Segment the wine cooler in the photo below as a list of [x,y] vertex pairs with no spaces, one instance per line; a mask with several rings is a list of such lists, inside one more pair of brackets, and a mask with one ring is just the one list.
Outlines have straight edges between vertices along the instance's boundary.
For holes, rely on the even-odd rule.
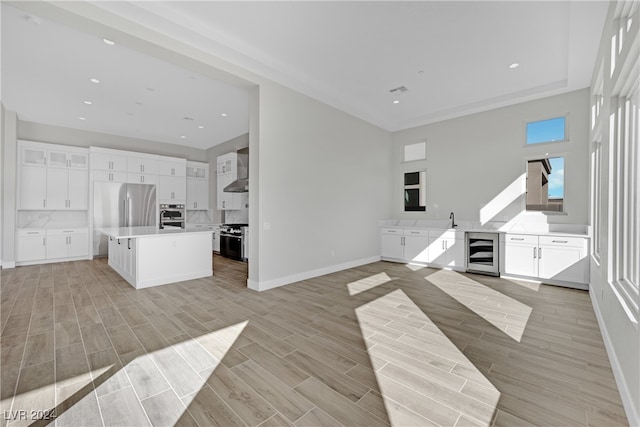
[[500,276],[499,259],[499,233],[473,232],[468,232],[466,235],[466,246],[467,250],[466,267],[466,271],[476,273],[496,276]]

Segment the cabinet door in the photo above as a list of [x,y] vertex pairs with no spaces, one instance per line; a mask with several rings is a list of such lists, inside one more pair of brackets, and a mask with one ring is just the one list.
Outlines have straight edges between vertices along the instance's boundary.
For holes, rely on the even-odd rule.
[[24,164],[20,166],[20,188],[18,189],[19,205],[20,209],[43,209],[47,208],[46,201],[47,196],[46,191],[46,182],[47,168],[39,166],[32,166]]
[[68,154],[68,164],[70,168],[88,170],[89,157],[88,154],[82,153],[76,153],[72,152]]
[[203,210],[207,210],[209,207],[209,197],[208,190],[209,188],[207,180],[199,179],[195,179],[194,181],[195,187],[194,196],[195,205],[195,209]]
[[158,184],[158,176],[156,175],[139,174],[133,173],[127,173],[127,178],[126,182],[130,183],[149,184]]
[[586,283],[586,253],[582,248],[576,247],[564,247],[540,245],[539,250],[539,277],[543,279],[550,279],[567,281],[579,283]]
[[96,181],[119,182],[126,182],[127,176],[126,172],[113,172],[105,170],[95,170],[92,172],[93,180]]
[[22,163],[25,165],[34,165],[45,166],[47,161],[47,153],[45,149],[39,148],[27,147],[23,147],[21,151]]
[[78,233],[69,236],[68,250],[68,257],[84,257],[89,255],[88,247],[88,234]]
[[[42,260],[46,259],[46,239],[44,235],[32,236],[25,235],[27,236],[18,236],[16,240],[16,262]],[[38,232],[33,232],[38,234]]]
[[431,237],[428,244],[429,250],[428,262],[433,264],[440,265],[446,265],[447,263],[446,246],[446,239],[442,238],[435,238]]
[[184,204],[186,199],[186,187],[185,178],[179,177],[159,175],[158,178],[158,185],[157,189],[158,193],[158,199],[161,203]]
[[218,196],[217,205],[218,209],[223,210],[231,209],[231,202],[232,200],[231,193],[223,192],[224,188],[232,182],[232,176],[229,174],[218,175],[217,184],[217,198]]
[[48,167],[47,172],[46,199],[47,209],[58,210],[68,209],[68,188],[69,172],[67,168],[58,168]]
[[88,171],[81,169],[68,169],[68,208],[75,210],[84,210],[88,209],[88,196],[89,192],[88,175]]
[[46,259],[51,259],[68,258],[68,235],[52,235],[47,237],[46,254]]
[[521,245],[506,243],[505,246],[505,260],[504,271],[506,274],[510,274],[534,277],[538,277],[538,269],[537,246],[526,244]]
[[465,239],[448,238],[445,240],[446,256],[446,265],[450,267],[465,267],[465,247],[464,249]]
[[428,263],[429,254],[430,250],[428,248],[428,238],[425,236],[414,236],[408,235],[404,237],[404,258],[410,261]]
[[48,150],[48,167],[66,168],[68,167],[67,156],[67,152],[59,150]]
[[402,244],[403,236],[397,235],[385,234],[381,234],[381,255],[383,258],[404,259],[404,247]]

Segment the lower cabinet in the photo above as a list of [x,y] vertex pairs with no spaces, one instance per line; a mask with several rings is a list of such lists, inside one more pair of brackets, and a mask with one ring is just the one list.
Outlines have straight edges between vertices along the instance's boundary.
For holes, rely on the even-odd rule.
[[383,228],[381,231],[381,255],[383,259],[401,260],[405,260],[409,262],[415,262],[424,263],[428,262],[428,234],[427,230],[415,229]]
[[589,264],[587,253],[588,243],[586,238],[569,236],[527,235],[507,234],[505,238],[505,255],[504,274],[515,275],[557,281],[585,284],[589,283]]
[[109,265],[113,267],[117,271],[125,276],[135,279],[137,273],[136,268],[137,264],[136,259],[136,239],[132,238],[126,238],[118,239],[110,237],[109,239],[108,260]]
[[16,263],[51,260],[54,261],[62,261],[68,259],[76,259],[88,257],[89,253],[88,242],[88,228],[72,228],[68,229],[23,229],[17,230],[16,237]]
[[464,232],[458,232],[451,230],[429,230],[428,258],[428,262],[435,265],[445,267],[454,267],[465,268],[465,250],[464,245],[465,243]]

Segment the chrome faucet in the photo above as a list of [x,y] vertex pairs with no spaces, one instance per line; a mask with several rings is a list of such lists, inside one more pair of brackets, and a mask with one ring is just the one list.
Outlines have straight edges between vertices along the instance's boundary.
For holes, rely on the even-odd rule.
[[455,224],[455,217],[454,212],[451,212],[450,214],[451,224],[451,228],[453,228],[457,227],[457,224]]

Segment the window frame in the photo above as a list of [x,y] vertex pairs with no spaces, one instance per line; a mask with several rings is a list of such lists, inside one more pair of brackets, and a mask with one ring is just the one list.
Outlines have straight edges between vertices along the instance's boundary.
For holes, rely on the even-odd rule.
[[[529,119],[524,121],[523,126],[523,147],[536,147],[547,146],[555,144],[561,144],[570,142],[570,132],[569,128],[570,120],[570,115],[568,111],[561,113],[546,115]],[[530,143],[527,141],[528,129],[528,125],[534,123],[541,122],[549,120],[557,119],[559,118],[564,118],[564,138],[561,140],[537,142],[535,143]]]

